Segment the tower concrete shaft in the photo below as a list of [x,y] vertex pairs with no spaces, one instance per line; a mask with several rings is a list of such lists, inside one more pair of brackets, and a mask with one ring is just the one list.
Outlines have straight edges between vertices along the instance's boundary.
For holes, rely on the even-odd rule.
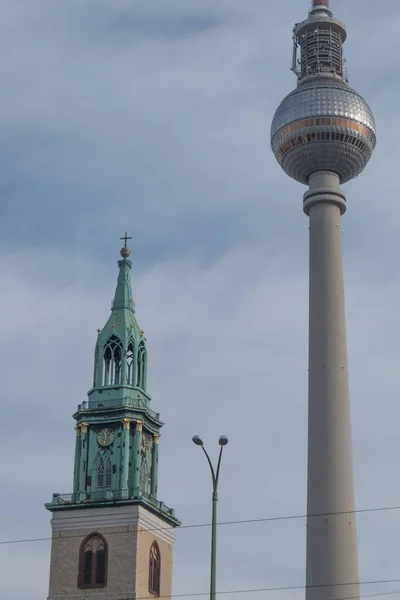
[[357,177],[369,162],[376,144],[376,127],[372,111],[361,95],[349,87],[343,57],[343,45],[347,37],[346,26],[333,15],[329,0],[312,0],[308,18],[295,25],[293,32],[293,56],[292,69],[297,77],[297,88],[285,97],[275,113],[271,127],[271,147],[282,169],[292,178],[309,186],[304,198],[304,209],[310,220],[309,410],[308,433],[307,536],[306,600],[339,600],[359,598],[359,583],[352,455],[344,294],[340,219],[346,208],[346,198],[339,186]]
[[309,177],[309,190],[304,197],[304,209],[310,220],[309,342],[309,402],[308,435],[307,534],[306,600],[333,600],[359,597],[359,585],[352,454],[347,351],[341,232],[341,217],[346,208],[344,193],[339,189],[339,176],[332,172],[317,172]]

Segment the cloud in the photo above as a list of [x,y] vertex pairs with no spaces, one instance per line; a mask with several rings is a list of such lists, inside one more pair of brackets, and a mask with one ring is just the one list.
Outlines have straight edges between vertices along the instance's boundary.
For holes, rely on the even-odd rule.
[[[42,508],[53,492],[71,492],[74,437],[72,414],[91,386],[95,330],[106,321],[115,285],[119,238],[127,228],[133,235],[133,280],[138,319],[149,340],[149,384],[153,405],[165,421],[160,449],[160,497],[174,507],[185,525],[210,522],[210,479],[204,458],[190,441],[194,432],[203,435],[212,452],[221,433],[229,435],[221,479],[219,516],[224,521],[304,514],[306,489],[307,357],[307,221],[301,210],[303,188],[283,175],[269,151],[269,126],[275,107],[295,83],[288,69],[292,24],[305,16],[307,8],[292,0],[273,9],[261,0],[138,1],[114,0],[27,3],[1,0],[0,75],[2,82],[0,121],[1,194],[0,247],[3,398],[2,440],[5,451],[0,502],[3,540],[48,537],[50,515]],[[350,34],[346,46],[351,84],[365,96],[377,116],[379,144],[366,173],[346,187],[349,209],[343,220],[357,506],[364,508],[398,505],[397,446],[398,281],[396,273],[400,224],[396,172],[399,156],[396,108],[398,55],[390,46],[400,12],[396,2],[388,0],[382,13],[365,3],[363,8],[337,0],[334,13],[345,20]],[[218,587],[222,591],[303,584],[305,519],[219,527]],[[14,546],[0,545],[3,577],[0,600],[38,600],[46,596],[50,545],[45,541]],[[362,580],[396,578],[398,512],[359,514],[360,568]],[[208,592],[209,527],[178,529],[173,593]],[[297,600],[304,591],[254,594],[254,597]],[[388,588],[366,586],[365,593]],[[24,571],[30,592],[19,577]]]

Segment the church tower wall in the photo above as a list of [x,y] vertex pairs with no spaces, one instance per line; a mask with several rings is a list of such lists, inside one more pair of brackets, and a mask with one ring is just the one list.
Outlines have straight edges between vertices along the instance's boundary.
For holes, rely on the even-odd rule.
[[[49,600],[73,600],[85,598],[92,595],[98,600],[132,600],[149,596],[149,572],[150,552],[154,543],[158,545],[161,567],[159,596],[169,598],[172,592],[172,571],[173,547],[175,538],[174,527],[139,505],[126,505],[128,506],[104,507],[55,512],[52,519],[52,548],[51,555]],[[88,537],[100,533],[107,545],[107,588],[79,588],[79,562],[82,546]]]
[[134,600],[145,597],[170,597],[172,592],[172,563],[175,527],[180,525],[173,510],[158,499],[158,467],[160,430],[163,424],[159,414],[150,409],[151,399],[147,391],[147,341],[136,319],[130,279],[131,264],[125,236],[125,245],[121,252],[122,260],[118,261],[119,273],[111,314],[104,328],[98,331],[95,353],[93,387],[88,393],[88,400],[81,403],[73,416],[76,421],[75,461],[72,493],[64,494],[55,493],[51,503],[45,505],[52,514],[52,540],[49,595],[47,600]]

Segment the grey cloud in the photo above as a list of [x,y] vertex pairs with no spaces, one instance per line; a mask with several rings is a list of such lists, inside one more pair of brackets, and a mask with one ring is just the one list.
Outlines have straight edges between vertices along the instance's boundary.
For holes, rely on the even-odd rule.
[[[256,246],[252,250],[238,249],[211,268],[200,268],[188,260],[160,264],[134,279],[138,317],[148,336],[151,360],[149,377],[154,406],[165,420],[160,456],[160,496],[175,508],[186,524],[209,522],[209,473],[201,455],[189,441],[194,432],[203,434],[211,449],[222,431],[229,435],[231,442],[227,449],[221,481],[220,518],[225,520],[304,513],[305,502],[306,356],[306,266],[300,276],[294,278],[289,267],[281,265],[278,273],[274,261],[264,264],[264,248]],[[11,269],[8,281],[10,297],[24,298],[36,312],[30,314],[29,340],[41,351],[31,356],[25,376],[29,390],[12,386],[7,393],[8,402],[18,401],[21,410],[34,405],[32,416],[21,428],[17,437],[7,429],[2,435],[18,448],[6,479],[12,492],[22,499],[25,490],[30,489],[30,507],[18,525],[20,507],[2,535],[34,538],[47,530],[48,516],[40,506],[54,491],[65,492],[70,489],[73,452],[73,424],[70,415],[90,384],[95,328],[108,317],[108,300],[115,282],[115,265],[107,265],[107,290],[99,280],[92,290],[89,279],[80,280],[76,289],[67,286],[47,291],[33,279],[19,283]],[[373,280],[347,281],[351,362],[358,499],[360,508],[394,503],[398,486],[389,469],[377,469],[379,455],[389,461],[395,454],[396,438],[387,439],[388,431],[395,430],[396,401],[389,395],[374,406],[374,394],[393,387],[396,376],[393,370],[383,389],[381,380],[374,377],[375,355],[363,352],[367,339],[374,339],[376,351],[385,362],[389,319],[388,300],[400,294],[396,284],[386,286],[381,300],[387,309],[377,321],[367,321],[377,301]],[[303,576],[305,520],[220,527],[220,590],[239,589],[302,584]],[[175,592],[206,591],[209,533],[207,529],[181,530],[177,537]],[[375,548],[387,546],[387,528],[377,528],[374,513],[359,518],[361,569],[368,573],[369,560],[375,563],[374,577],[380,578]],[[37,574],[38,592],[46,587],[48,556],[43,552]],[[10,333],[20,339],[25,327],[8,308]],[[74,258],[60,255],[53,262],[64,265],[69,273],[74,267]],[[32,259],[39,269],[54,260],[38,252]],[[33,450],[38,431],[46,427],[46,443]],[[19,553],[20,559],[29,561],[30,544]],[[245,564],[250,561],[241,574],[234,575],[235,565]],[[374,455],[369,452],[371,430],[375,435]],[[386,420],[376,430],[378,413]],[[88,264],[83,271],[97,271],[97,266]],[[392,572],[387,556],[384,574]],[[10,499],[9,495],[2,497],[6,507]],[[48,443],[55,450],[48,456]],[[384,374],[381,362],[378,373]],[[70,305],[80,310],[69,311]],[[290,598],[300,597],[295,591]],[[241,543],[233,543],[238,535]]]
[[[212,15],[196,16],[186,15],[167,16],[161,17],[157,15],[150,16],[141,14],[133,7],[129,13],[119,13],[115,11],[110,11],[102,15],[92,9],[86,12],[86,18],[84,23],[79,23],[82,34],[95,36],[97,42],[107,43],[112,38],[113,42],[119,45],[135,44],[139,36],[149,37],[150,39],[154,37],[162,41],[174,40],[207,32],[221,25],[221,20]],[[76,22],[80,20],[82,15],[76,14]]]
[[[305,509],[307,336],[307,221],[301,211],[302,188],[282,175],[269,150],[269,124],[276,105],[295,83],[288,67],[292,24],[306,14],[308,0],[276,4],[273,24],[270,5],[263,0],[196,1],[170,0],[134,3],[147,22],[201,23],[205,26],[194,34],[163,38],[142,33],[132,48],[129,29],[121,34],[114,25],[133,5],[125,0],[93,2],[32,2],[17,0],[5,3],[1,27],[0,188],[2,206],[0,264],[2,276],[0,361],[4,368],[2,437],[14,460],[6,460],[1,476],[2,535],[7,538],[41,537],[49,533],[49,516],[42,507],[53,491],[70,492],[74,441],[71,414],[90,388],[95,331],[106,320],[115,282],[119,237],[127,229],[133,233],[134,288],[139,321],[149,337],[149,380],[154,406],[165,420],[160,454],[160,496],[175,507],[185,524],[209,522],[209,472],[189,438],[198,431],[211,446],[222,432],[230,436],[221,483],[220,516],[223,520],[303,513]],[[399,59],[382,32],[395,30],[399,15],[398,2],[385,2],[385,13],[366,1],[362,17],[358,5],[337,0],[334,11],[348,23],[347,54],[351,79],[375,109],[380,134],[378,149],[365,174],[346,187],[349,209],[343,220],[351,382],[358,507],[397,504],[400,492],[397,474],[398,304],[397,258],[400,226],[396,172],[400,154],[395,125],[399,82],[392,75]],[[301,521],[220,527],[219,584],[221,590],[303,584],[305,524]],[[359,516],[361,578],[389,577],[396,572],[398,513],[370,514]],[[15,566],[31,575],[30,600],[45,598],[48,573],[48,543],[0,547],[4,572],[0,600],[27,600],[23,581],[15,590]],[[209,529],[178,530],[174,592],[208,591]],[[304,591],[256,595],[262,598],[297,600]]]

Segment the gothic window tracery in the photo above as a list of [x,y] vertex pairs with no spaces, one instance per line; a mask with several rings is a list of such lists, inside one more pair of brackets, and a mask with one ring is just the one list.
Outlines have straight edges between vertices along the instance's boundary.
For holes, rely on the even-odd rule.
[[146,493],[147,491],[146,487],[147,475],[146,470],[147,472],[145,458],[143,457],[142,459],[140,473],[140,487],[142,491]]
[[108,550],[106,541],[104,537],[97,533],[92,533],[82,543],[80,548],[79,561],[78,588],[98,588],[105,587],[107,582],[107,566]]
[[151,489],[151,473],[148,462],[146,456],[142,456],[142,463],[140,467],[140,489],[146,494],[150,495]]
[[134,382],[135,378],[134,370],[135,366],[134,353],[134,345],[132,339],[130,339],[128,343],[127,350],[127,384],[130,385],[134,385],[135,381]]
[[96,345],[95,351],[94,372],[93,383],[93,387],[95,387],[98,380],[98,369],[99,351],[98,342]]
[[140,475],[140,487],[143,493],[150,495],[151,491],[151,460],[149,440],[150,438],[146,432],[142,432],[142,437],[141,458]]
[[112,465],[110,456],[108,454],[104,454],[99,456],[98,463],[98,483],[97,481],[98,488],[111,488]]
[[149,592],[159,597],[160,593],[161,573],[161,557],[159,547],[157,542],[153,542],[150,550],[149,561]]
[[120,384],[121,382],[122,349],[122,345],[117,336],[113,335],[109,339],[105,347],[103,357],[103,385],[106,386]]
[[137,359],[137,386],[145,390],[146,386],[146,364],[147,362],[146,351],[143,341],[139,345]]

